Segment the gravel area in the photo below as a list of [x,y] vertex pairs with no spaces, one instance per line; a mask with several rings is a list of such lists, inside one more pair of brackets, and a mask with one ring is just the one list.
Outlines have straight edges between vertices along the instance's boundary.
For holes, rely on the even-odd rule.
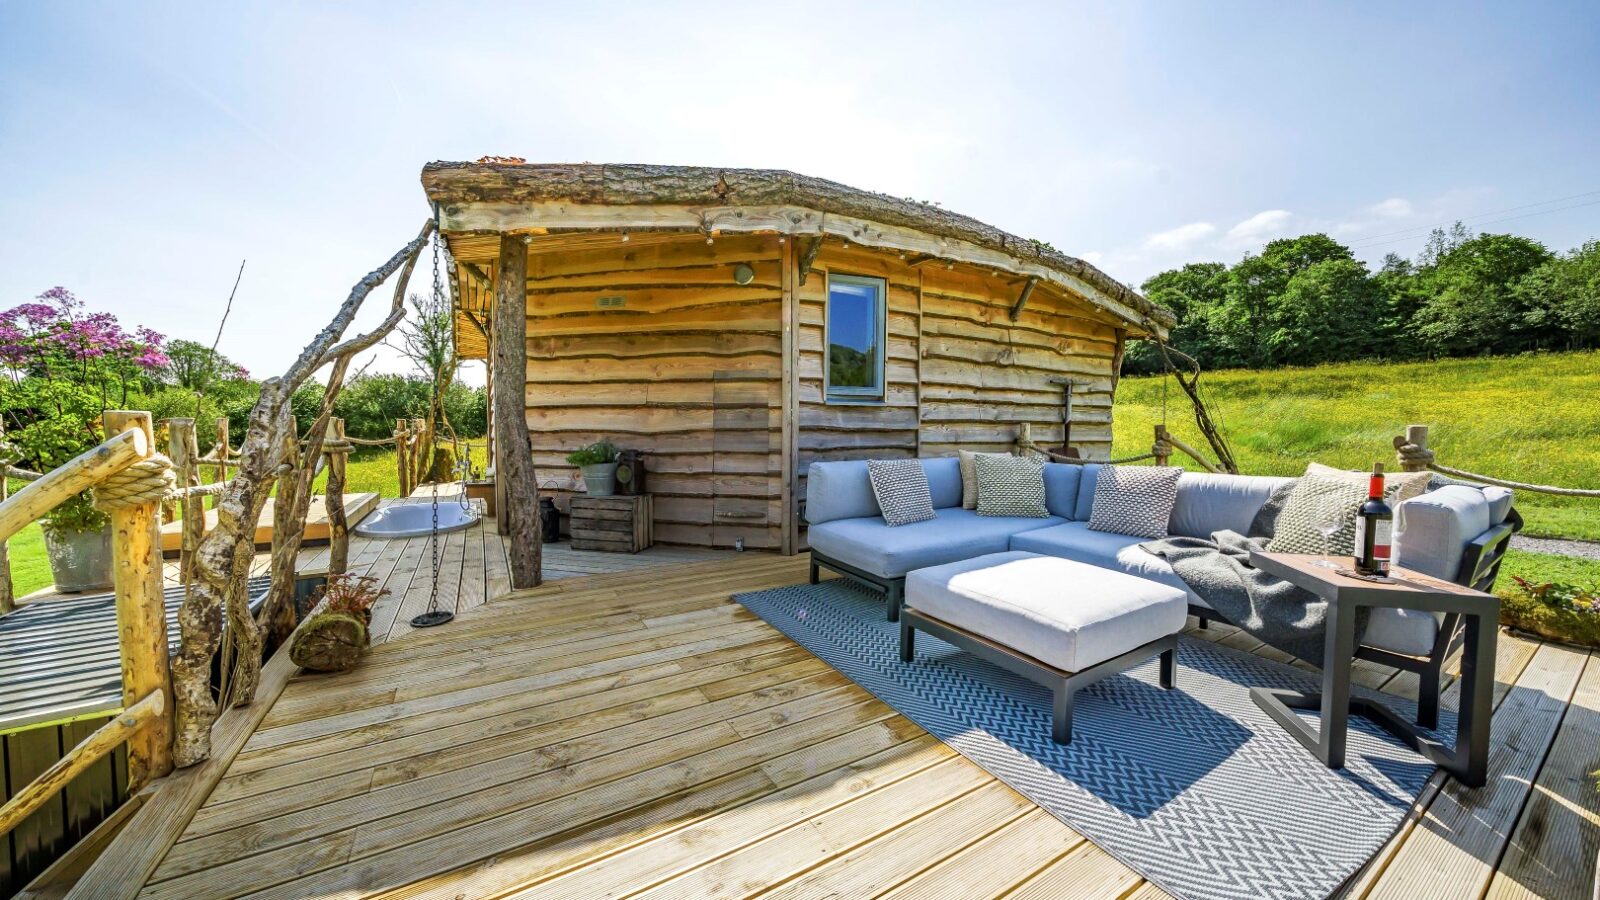
[[1527,551],[1571,556],[1600,561],[1600,542],[1563,539],[1555,539],[1517,535],[1512,538],[1512,544],[1514,548]]

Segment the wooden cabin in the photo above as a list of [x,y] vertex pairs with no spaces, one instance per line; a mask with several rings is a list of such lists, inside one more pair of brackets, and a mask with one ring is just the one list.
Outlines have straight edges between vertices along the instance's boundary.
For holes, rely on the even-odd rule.
[[[803,507],[807,466],[818,459],[952,455],[959,449],[1010,450],[1023,422],[1041,446],[1062,444],[1065,381],[1073,391],[1070,444],[1086,458],[1106,458],[1110,449],[1113,392],[1125,343],[1169,328],[1172,315],[1086,262],[930,204],[890,197],[783,171],[635,165],[556,165],[498,161],[428,164],[421,178],[455,262],[449,274],[456,304],[456,342],[463,358],[489,360],[491,392],[520,391],[540,490],[563,508],[582,483],[566,453],[601,438],[645,452],[656,540],[668,543],[797,551],[804,548]],[[495,296],[523,304],[523,319],[495,333]],[[521,292],[496,282],[505,270],[526,272]]]

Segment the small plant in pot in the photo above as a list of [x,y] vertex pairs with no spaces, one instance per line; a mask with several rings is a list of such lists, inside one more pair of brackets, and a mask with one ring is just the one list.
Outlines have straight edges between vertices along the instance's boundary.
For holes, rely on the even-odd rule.
[[322,609],[310,617],[296,632],[290,651],[290,660],[306,670],[322,672],[348,671],[357,664],[371,642],[369,630],[373,605],[389,592],[380,588],[378,579],[372,576],[338,574],[329,576],[326,586],[318,590],[326,601]]
[[570,464],[578,466],[583,477],[587,493],[594,496],[612,496],[615,491],[618,448],[608,441],[600,441],[584,447],[568,455],[567,460]]

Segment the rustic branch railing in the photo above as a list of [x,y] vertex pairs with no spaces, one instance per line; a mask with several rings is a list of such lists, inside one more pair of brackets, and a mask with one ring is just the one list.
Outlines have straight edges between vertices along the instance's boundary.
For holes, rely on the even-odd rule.
[[0,808],[0,836],[10,832],[51,799],[81,773],[145,729],[154,727],[166,717],[166,695],[158,689],[126,709],[75,746],[30,783],[26,785]]
[[1033,452],[1042,455],[1052,461],[1071,464],[1105,464],[1118,465],[1153,460],[1159,466],[1167,466],[1174,448],[1188,455],[1209,472],[1217,473],[1222,470],[1206,459],[1195,449],[1173,436],[1163,425],[1157,424],[1154,428],[1155,440],[1149,453],[1107,460],[1093,460],[1065,455],[1037,445],[1031,438],[1031,423],[1020,423],[1015,447],[1019,453]]
[[1600,490],[1560,487],[1507,480],[1442,465],[1436,462],[1434,451],[1428,447],[1429,425],[1410,425],[1403,436],[1396,436],[1393,441],[1399,463],[1404,471],[1412,472],[1429,470],[1457,478],[1531,492],[1560,496],[1600,498]]

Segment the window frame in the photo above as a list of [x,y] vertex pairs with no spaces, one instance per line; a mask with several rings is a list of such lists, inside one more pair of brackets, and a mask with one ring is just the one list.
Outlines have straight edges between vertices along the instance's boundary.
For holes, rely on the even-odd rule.
[[[826,404],[883,404],[887,394],[887,351],[888,279],[884,277],[830,272],[826,275],[823,330],[824,398]],[[868,285],[875,287],[877,294],[874,323],[878,353],[875,387],[833,386],[831,371],[831,320],[832,288],[835,281],[845,284]]]

